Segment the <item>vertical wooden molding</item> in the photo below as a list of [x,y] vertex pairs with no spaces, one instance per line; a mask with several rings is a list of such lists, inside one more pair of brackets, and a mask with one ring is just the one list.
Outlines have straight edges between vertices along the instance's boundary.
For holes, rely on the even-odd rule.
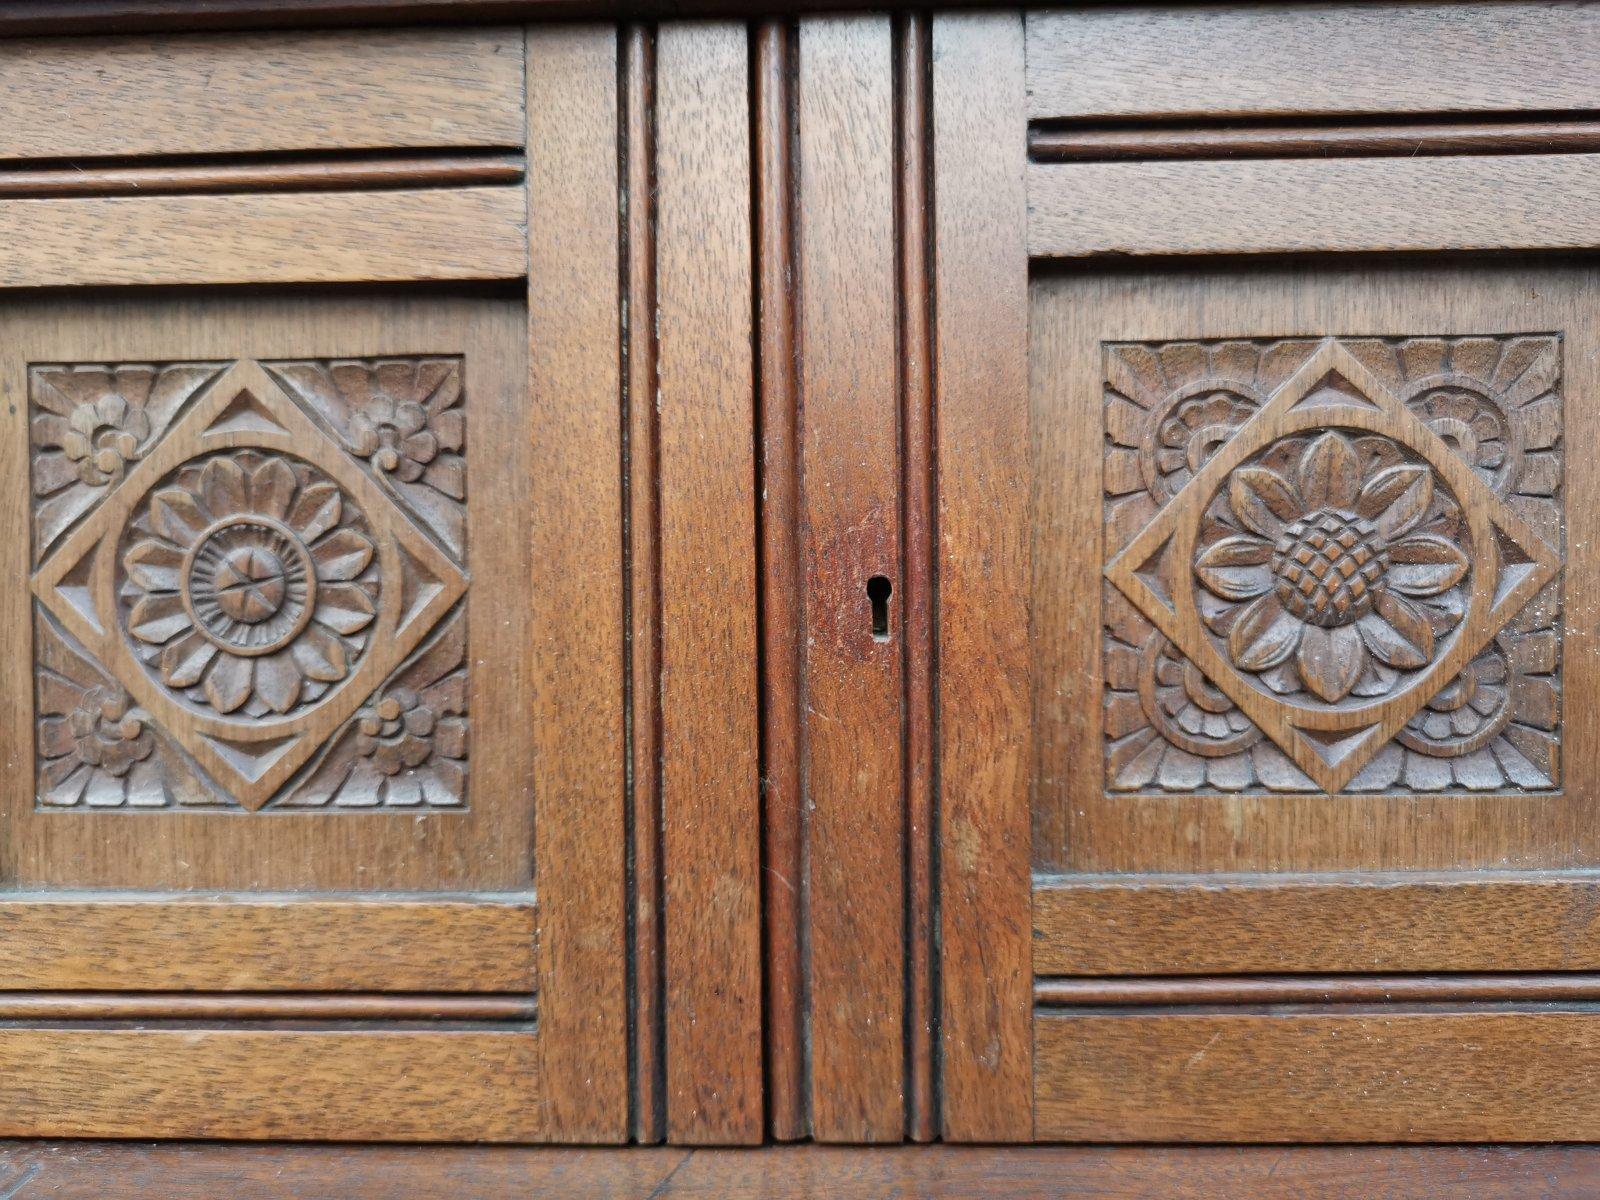
[[936,466],[933,443],[931,354],[932,284],[928,251],[930,211],[928,205],[930,24],[926,13],[904,13],[896,17],[895,61],[900,272],[900,329],[905,691],[906,894],[907,984],[906,1016],[908,1137],[929,1142],[938,1136],[935,1035],[936,941],[935,933],[933,660],[935,588],[934,514]]
[[754,458],[753,311],[749,73],[746,28],[741,22],[685,22],[661,26],[657,42],[656,177],[662,769],[668,1136],[677,1143],[757,1143],[763,1134],[757,656]]
[[[805,595],[802,766],[806,812],[806,947],[812,1135],[821,1141],[899,1141],[904,1134],[903,707],[898,428],[896,185],[891,25],[887,16],[803,18],[799,25],[796,259],[800,397],[800,522]],[[891,588],[875,616],[872,587]]]
[[619,1141],[628,1135],[623,658],[623,593],[615,583],[622,560],[620,368],[616,36],[611,26],[534,27],[527,34],[529,333],[533,447],[528,483],[532,513],[534,691],[529,732],[535,743],[534,826],[539,928],[540,1023],[550,1138],[563,1141]]
[[767,1080],[770,1133],[778,1140],[796,1140],[810,1133],[805,1091],[804,983],[801,964],[803,862],[800,769],[800,666],[801,622],[798,447],[793,300],[791,23],[786,19],[770,19],[757,26],[754,71],[759,357],[758,361],[761,507],[762,749]]
[[631,754],[632,954],[633,1134],[639,1142],[660,1142],[666,1130],[662,1087],[662,975],[659,771],[659,572],[656,481],[654,232],[653,185],[654,28],[634,23],[625,27],[620,67],[622,86],[625,272],[624,310],[626,387],[629,697],[629,730]]
[[1022,22],[1016,13],[936,15],[933,22],[934,202],[937,255],[935,301],[936,446],[939,469],[938,680],[942,1079],[944,1135],[962,1141],[1024,1141],[1032,1135],[1029,786],[1031,743],[1028,647],[1031,590],[1025,169],[1026,129]]

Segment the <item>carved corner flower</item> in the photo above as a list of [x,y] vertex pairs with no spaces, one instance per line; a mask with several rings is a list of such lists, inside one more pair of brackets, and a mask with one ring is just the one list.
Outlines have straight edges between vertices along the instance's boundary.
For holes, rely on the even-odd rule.
[[335,484],[312,473],[303,478],[286,460],[248,451],[213,458],[152,495],[145,533],[124,552],[129,634],[149,648],[157,674],[168,687],[202,698],[219,713],[282,714],[345,678],[365,644],[362,634],[375,618],[374,587],[363,579],[375,554],[374,544]]
[[1228,482],[1227,503],[1238,529],[1214,522],[1193,563],[1197,580],[1222,604],[1210,606],[1206,619],[1238,670],[1259,675],[1274,692],[1308,690],[1329,704],[1351,695],[1372,696],[1388,693],[1401,671],[1416,670],[1432,661],[1436,637],[1452,629],[1463,613],[1460,599],[1448,594],[1469,570],[1466,553],[1444,535],[1418,530],[1436,506],[1432,470],[1412,463],[1384,466],[1380,457],[1366,465],[1347,436],[1329,431],[1314,439],[1287,472],[1250,464],[1234,470]]
[[70,806],[87,801],[91,806],[160,805],[167,799],[154,763],[155,740],[143,711],[133,707],[127,694],[113,686],[82,686],[58,675],[50,676],[55,691],[73,696],[59,707],[71,709],[44,716],[40,724],[41,794],[47,805]]
[[78,405],[67,419],[68,427],[62,438],[62,451],[74,465],[79,480],[90,486],[101,486],[121,478],[127,464],[137,457],[140,445],[149,437],[151,430],[150,420],[143,408],[134,406],[120,394],[108,393],[97,400]]
[[357,364],[338,364],[331,374],[351,413],[350,434],[353,449],[377,470],[407,483],[423,482],[457,501],[465,499],[465,465],[461,455],[466,437],[458,365],[452,360],[384,361],[373,367]]

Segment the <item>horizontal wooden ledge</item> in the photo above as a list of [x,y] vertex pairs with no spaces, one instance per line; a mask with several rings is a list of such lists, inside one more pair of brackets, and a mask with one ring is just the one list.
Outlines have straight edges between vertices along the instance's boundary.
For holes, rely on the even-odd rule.
[[[517,147],[524,143],[522,30],[502,28],[254,33],[34,40],[0,40],[0,78],[5,84],[0,137],[0,159],[494,146]],[[120,6],[100,4],[95,34],[106,33]],[[0,33],[17,8],[0,8]]]
[[1083,1007],[1229,1005],[1550,1002],[1600,1002],[1600,973],[1352,976],[1344,975],[1284,976],[1112,978],[1108,979],[1041,977],[1034,982],[1034,1004],[1046,1008]]
[[1081,6],[1033,12],[1026,19],[1027,92],[1030,117],[1097,118],[1434,112],[1556,111],[1596,108],[1592,79],[1600,60],[1600,16],[1589,5],[1532,2],[1474,3],[1279,3],[1245,5]]
[[1246,974],[1600,972],[1600,875],[1584,872],[1536,873],[1475,872],[1437,875],[1251,876],[1092,876],[1039,878],[1034,885],[1034,971],[1041,976],[1173,976]]
[[1112,1142],[1306,1142],[1591,1141],[1600,1138],[1600,1094],[1592,1084],[1600,1070],[1600,1012],[1156,1012],[1041,1013],[1035,1017],[1035,1135],[1040,1140]]
[[359,1141],[538,1141],[546,1126],[538,1033],[519,1029],[347,1030],[0,1028],[0,1133],[5,1136],[280,1139]]
[[445,155],[390,155],[336,160],[166,165],[94,165],[41,168],[0,169],[0,198],[135,195],[288,191],[360,190],[475,186],[514,183],[524,176],[524,158],[518,153]]
[[1418,121],[1354,125],[1195,125],[1183,126],[1147,125],[1118,128],[1034,127],[1029,134],[1029,154],[1036,162],[1072,162],[1155,159],[1359,157],[1471,154],[1572,153],[1600,151],[1600,119],[1511,121]]
[[419,993],[506,993],[534,991],[536,911],[531,900],[409,899],[319,899],[260,897],[193,898],[181,896],[116,897],[24,895],[0,898],[0,989],[17,991],[384,992]]
[[534,995],[365,994],[347,993],[295,994],[260,994],[169,992],[57,992],[0,992],[0,1022],[147,1021],[228,1022],[244,1021],[415,1022],[531,1022],[537,1018]]
[[[1584,249],[1600,246],[1600,154],[1527,155],[1159,162],[1035,163],[1028,166],[1029,254],[1037,258],[1219,254]],[[1418,196],[1453,196],[1449,205],[1418,203]]]
[[347,192],[0,200],[0,287],[365,282],[516,279],[526,274],[525,196],[521,187]]

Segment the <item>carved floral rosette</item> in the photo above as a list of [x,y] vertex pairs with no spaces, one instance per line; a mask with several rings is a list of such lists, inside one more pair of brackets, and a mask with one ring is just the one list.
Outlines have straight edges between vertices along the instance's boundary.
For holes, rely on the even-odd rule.
[[1104,729],[1107,785],[1113,791],[1238,792],[1528,791],[1559,787],[1560,675],[1561,415],[1559,338],[1531,336],[1396,339],[1361,338],[1106,345]]
[[[30,372],[33,438],[35,657],[40,807],[462,808],[467,794],[464,429],[459,359],[427,358],[280,364],[72,365],[37,367]],[[362,396],[354,430],[281,380],[316,370]],[[428,496],[442,496],[458,508],[446,521]]]

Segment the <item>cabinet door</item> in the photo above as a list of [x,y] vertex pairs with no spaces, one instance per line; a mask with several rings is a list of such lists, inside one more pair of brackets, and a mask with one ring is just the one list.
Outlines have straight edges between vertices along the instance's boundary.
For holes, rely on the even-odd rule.
[[[0,1128],[9,1136],[296,1138],[367,1140],[623,1140],[628,1131],[626,862],[615,33],[598,28],[530,43],[538,72],[527,174],[539,220],[530,233],[521,157],[499,155],[485,186],[301,192],[292,166],[260,178],[271,193],[0,201],[12,284],[156,284],[158,288],[59,287],[0,296],[0,392],[5,408],[1,610],[5,785],[0,801]],[[400,44],[386,71],[356,35],[285,36],[279,59],[330,79],[362,61],[372,113],[354,112],[349,135],[435,102],[383,105],[422,62],[477,56],[482,92],[453,93],[431,134],[469,144],[523,139],[521,29]],[[254,58],[248,39],[124,46],[123,71],[140,72],[141,55],[209,61],[222,78]],[[555,104],[586,132],[582,146],[547,132]],[[422,159],[398,170],[450,185],[456,168]],[[584,309],[554,266],[594,282],[596,302]],[[597,249],[576,236],[602,211],[613,217]],[[292,94],[273,136],[299,137]],[[220,287],[251,280],[300,285],[295,291]],[[222,97],[200,111],[221,123],[236,102]],[[156,75],[144,103],[176,105]],[[530,247],[542,273],[523,294]]]
[[[1588,264],[1535,252],[1595,243],[1589,156],[1477,156],[1510,126],[1432,116],[1438,97],[1397,83],[1384,64],[1442,60],[1438,20],[1473,42],[1500,86],[1455,98],[1452,108],[1536,108],[1540,83],[1486,49],[1505,30],[1506,10],[1460,6],[1446,12],[1264,9],[935,19],[934,100],[938,145],[943,1000],[947,1129],[960,1138],[1225,1141],[1583,1139],[1600,1125],[1582,1084],[1596,1060],[1595,832],[1591,665],[1578,650],[1591,634],[1593,471],[1572,449],[1592,442],[1597,280]],[[1255,50],[1334,37],[1359,63],[1308,61],[1292,87]],[[1424,154],[1401,157],[1380,134],[1404,124]],[[1570,12],[1519,30],[1554,46]],[[1191,61],[1239,86],[1190,89]],[[1353,154],[1336,121],[1372,112]],[[1299,111],[1320,117],[1292,135],[1264,118]],[[1172,63],[1175,82],[1140,69],[1152,54]],[[1235,118],[1223,142],[1208,118]]]

